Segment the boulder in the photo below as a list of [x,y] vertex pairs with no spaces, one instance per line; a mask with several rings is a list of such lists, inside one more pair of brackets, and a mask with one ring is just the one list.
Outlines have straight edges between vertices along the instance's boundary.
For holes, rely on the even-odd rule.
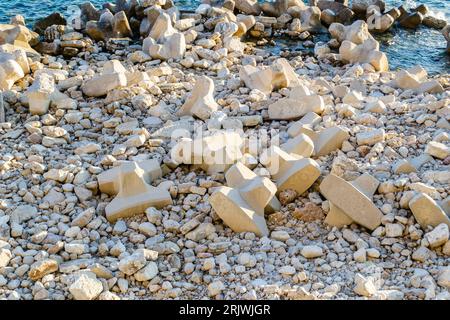
[[269,94],[274,90],[282,88],[298,86],[300,84],[297,75],[286,59],[282,58],[277,60],[270,66],[263,69],[250,65],[246,65],[241,68],[239,73],[241,81],[243,81],[248,88],[253,89],[257,89],[265,94]]
[[374,38],[370,35],[368,26],[366,22],[362,20],[356,20],[353,24],[346,26],[342,24],[338,23],[334,23],[330,25],[329,29],[328,29],[332,38],[337,39],[341,43],[346,40],[358,45],[364,43],[367,39],[372,39]]
[[412,172],[417,172],[422,165],[432,160],[431,156],[427,154],[422,154],[422,155],[409,159],[401,159],[396,161],[392,166],[392,171],[396,174],[408,174]]
[[84,82],[81,88],[83,92],[86,96],[95,97],[99,97],[104,96],[110,91],[120,87],[125,87],[127,84],[127,77],[125,71],[125,69],[118,60],[112,60],[105,63],[103,72],[99,75],[96,75],[92,78]]
[[29,108],[30,113],[34,115],[42,115],[47,113],[51,104],[59,105],[63,100],[71,100],[68,96],[58,91],[55,85],[54,78],[50,74],[46,73],[40,73],[35,79],[33,83],[27,90],[25,94],[28,100]]
[[102,282],[97,279],[95,275],[91,272],[87,273],[83,273],[77,276],[75,281],[69,286],[69,291],[72,295],[75,300],[92,300],[98,297],[103,290]]
[[[353,21],[355,15],[353,11],[347,6],[341,3],[333,1],[319,0],[317,5],[322,12],[321,17],[322,21],[326,20],[325,21],[327,25],[329,25],[334,22],[337,22],[343,24],[348,24]],[[324,11],[328,12],[324,14]]]
[[149,54],[152,58],[165,60],[172,59],[182,59],[186,51],[186,42],[184,34],[173,28],[170,16],[162,11],[151,28],[149,35],[144,41],[143,46],[143,52]]
[[40,19],[34,24],[33,29],[36,32],[41,35],[43,35],[45,30],[49,27],[55,25],[66,25],[67,21],[66,20],[62,14],[58,12],[55,12],[44,18]]
[[215,101],[214,96],[214,84],[213,80],[206,76],[200,76],[196,82],[193,90],[190,96],[179,110],[177,113],[181,116],[190,115],[194,115],[203,120],[210,118],[211,113],[218,110],[218,105]]
[[366,39],[363,43],[358,45],[352,42],[346,40],[342,42],[339,52],[341,59],[344,62],[356,64],[355,63],[363,64],[366,63],[371,64],[375,71],[389,71],[389,66],[387,57],[385,53],[379,51],[379,44],[376,40],[372,39]]
[[431,80],[427,80],[428,75],[426,70],[420,66],[416,66],[405,70],[400,70],[396,72],[394,80],[389,84],[394,87],[405,90],[413,90],[418,93],[440,93],[444,92],[442,85],[435,79]]
[[0,24],[0,45],[4,44],[8,44],[15,45],[20,47],[29,48],[39,43],[39,34],[30,30],[26,27],[21,25]]
[[28,59],[24,50],[19,49],[10,53],[4,52],[0,52],[0,90],[10,90],[14,84],[16,82],[22,78],[31,71],[28,63]]
[[322,97],[315,94],[303,96],[301,99],[284,98],[280,99],[276,102],[270,105],[268,109],[269,118],[279,120],[288,120],[297,119],[311,112],[320,114],[323,112],[325,105]]

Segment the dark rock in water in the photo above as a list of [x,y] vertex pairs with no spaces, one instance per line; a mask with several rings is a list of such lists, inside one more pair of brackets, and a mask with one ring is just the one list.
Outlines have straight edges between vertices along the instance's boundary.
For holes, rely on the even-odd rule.
[[393,8],[386,13],[388,14],[396,20],[401,16],[401,13],[399,9],[397,8]]
[[63,15],[57,12],[51,14],[45,18],[38,20],[33,27],[34,31],[41,35],[43,35],[45,30],[50,26],[55,25],[66,25],[67,22]]
[[441,30],[443,31],[441,31],[448,43],[447,44],[447,51],[450,55],[450,25],[448,25]]
[[429,11],[428,7],[424,4],[419,5],[421,6],[416,7],[413,11],[421,13],[422,15],[426,15]]
[[114,15],[106,8],[104,12],[100,17],[99,21],[88,21],[86,25],[85,31],[89,36],[92,39],[96,41],[104,41],[110,38],[123,38],[132,37],[133,33],[130,25],[124,11],[120,11]]
[[95,21],[99,20],[100,16],[100,13],[91,2],[87,2],[80,5],[81,13],[81,19],[85,22],[93,20]]
[[407,16],[403,15],[399,20],[399,22],[402,27],[411,29],[415,29],[421,24],[423,20],[423,16],[421,13],[417,12],[416,12],[406,15]]
[[353,0],[351,9],[359,16],[365,16],[367,9],[370,5],[375,5],[379,7],[381,12],[382,14],[385,10],[386,6],[385,1],[381,0],[369,0],[371,1],[365,0]]
[[439,19],[435,17],[431,16],[426,16],[423,20],[422,24],[428,27],[440,30],[444,28],[447,24],[447,21],[442,19]]
[[[332,22],[338,22],[344,24],[348,24],[352,22],[355,15],[353,11],[344,4],[337,2],[327,1],[321,0],[319,1],[318,1],[317,5],[321,11],[330,10],[334,13],[335,19],[336,20]],[[324,17],[326,22],[327,21],[331,20],[331,18],[330,13],[326,13]],[[327,23],[325,24],[329,24],[331,23]]]
[[266,2],[261,5],[261,8],[265,15],[273,17],[278,17],[287,12],[288,6],[288,0],[276,0],[276,2],[274,3]]

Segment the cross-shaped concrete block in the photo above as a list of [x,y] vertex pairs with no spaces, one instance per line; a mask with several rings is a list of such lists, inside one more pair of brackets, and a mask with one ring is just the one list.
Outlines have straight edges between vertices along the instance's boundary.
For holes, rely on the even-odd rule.
[[195,84],[194,88],[190,96],[179,110],[177,114],[181,116],[190,115],[194,115],[203,120],[209,119],[212,112],[219,110],[218,109],[218,105],[215,101],[214,96],[214,83],[212,79],[206,76],[201,76],[203,77],[199,77]]
[[[230,168],[227,172],[227,182],[235,187],[220,186],[209,198],[210,203],[216,212],[224,222],[227,225],[235,232],[252,232],[259,236],[267,236],[269,233],[264,216],[264,209],[275,195],[277,190],[275,184],[267,178],[258,176],[251,178],[243,164],[238,163]],[[246,177],[239,183],[238,181],[241,177]]]
[[195,165],[210,174],[224,172],[243,157],[244,142],[239,134],[235,132],[226,131],[224,132],[219,132],[209,136],[201,137],[195,139],[187,138],[183,138],[171,149],[171,156],[174,161],[179,164],[190,164]]
[[357,223],[371,230],[373,230],[381,224],[381,219],[383,215],[379,209],[374,204],[365,192],[369,192],[373,195],[372,190],[374,190],[376,182],[366,177],[360,179],[358,183],[352,184],[333,174],[329,174],[322,182],[320,186],[320,192],[332,203],[351,219]]
[[271,147],[263,151],[260,157],[260,161],[268,170],[272,177],[275,181],[279,192],[288,189],[293,189],[299,194],[301,194],[307,190],[317,179],[320,175],[320,166],[312,159],[303,157],[292,153],[288,153],[284,151],[279,147],[275,146],[271,146]]
[[[247,184],[250,181],[258,178],[258,175],[248,168],[241,162],[237,163],[225,172],[225,178],[227,182],[227,186],[233,188],[237,188],[241,185]],[[274,212],[280,210],[281,206],[279,200],[274,195],[265,208],[265,213],[269,213]]]
[[295,139],[298,135],[303,134],[307,135],[314,142],[314,151],[313,155],[317,157],[326,155],[337,149],[341,148],[343,142],[350,137],[348,132],[339,126],[330,127],[322,130],[320,132],[314,131],[314,126],[320,122],[321,118],[316,113],[310,112],[303,117],[303,118],[296,122],[288,128],[288,134]]
[[[372,176],[368,174],[363,174],[353,181],[350,182],[356,189],[365,195],[371,200],[378,187],[379,183],[377,179]],[[347,215],[347,214],[334,204],[330,200],[330,210],[326,217],[325,222],[326,223],[332,226],[341,227],[348,225],[354,222],[352,218]]]
[[[146,180],[150,180],[151,177],[159,175],[158,170],[150,171],[144,170],[146,163],[143,164],[135,162],[128,162],[106,172],[99,179],[100,191],[107,193],[117,193],[117,196],[106,206],[105,210],[107,219],[112,222],[116,221],[117,219],[129,217],[142,213],[149,207],[155,207],[159,208],[173,203],[168,191],[164,189],[151,186]],[[155,169],[148,162],[147,169]]]

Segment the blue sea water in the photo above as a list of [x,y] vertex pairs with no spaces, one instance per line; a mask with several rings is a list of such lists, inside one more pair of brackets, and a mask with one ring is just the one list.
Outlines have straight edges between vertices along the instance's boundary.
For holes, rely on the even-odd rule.
[[[446,43],[445,39],[439,31],[424,27],[420,27],[418,30],[412,31],[399,28],[394,28],[389,32],[377,37],[381,44],[381,48],[388,56],[391,69],[405,68],[419,64],[428,70],[430,74],[443,73],[450,73],[450,55],[445,53]],[[86,0],[0,0],[0,23],[7,23],[11,17],[17,14],[21,14],[25,16],[27,24],[31,25],[38,19],[56,11],[65,14],[69,5],[74,5],[86,2]],[[388,8],[403,4],[407,7],[414,7],[422,3],[428,5],[435,16],[450,20],[450,0],[419,0],[415,1],[409,0],[387,0]],[[194,9],[202,0],[179,0],[175,1],[181,8],[188,9]],[[276,50],[281,48],[286,49],[299,48],[298,44],[292,41],[286,42],[280,40],[278,48],[273,48]],[[100,8],[102,3],[106,2],[106,0],[90,0],[93,4]]]

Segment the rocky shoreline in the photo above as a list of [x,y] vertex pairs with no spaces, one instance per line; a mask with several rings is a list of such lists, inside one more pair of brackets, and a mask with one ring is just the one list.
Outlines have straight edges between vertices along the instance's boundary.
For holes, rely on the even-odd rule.
[[[56,13],[36,23],[32,32],[21,15],[0,27],[0,299],[110,300],[127,299],[408,299],[415,300],[450,299],[450,74],[429,77],[421,66],[390,72],[389,61],[372,34],[388,30],[394,23],[411,29],[423,24],[440,30],[450,43],[448,23],[429,16],[424,5],[410,12],[400,8],[387,11],[382,0],[304,2],[296,0],[260,4],[251,0],[203,3],[193,12],[180,12],[170,0],[117,1],[98,10],[89,3],[80,6],[80,14],[71,21]],[[277,56],[265,48],[276,36],[287,36],[313,49],[313,53],[283,51]],[[330,42],[315,41],[316,32],[330,32]]]

